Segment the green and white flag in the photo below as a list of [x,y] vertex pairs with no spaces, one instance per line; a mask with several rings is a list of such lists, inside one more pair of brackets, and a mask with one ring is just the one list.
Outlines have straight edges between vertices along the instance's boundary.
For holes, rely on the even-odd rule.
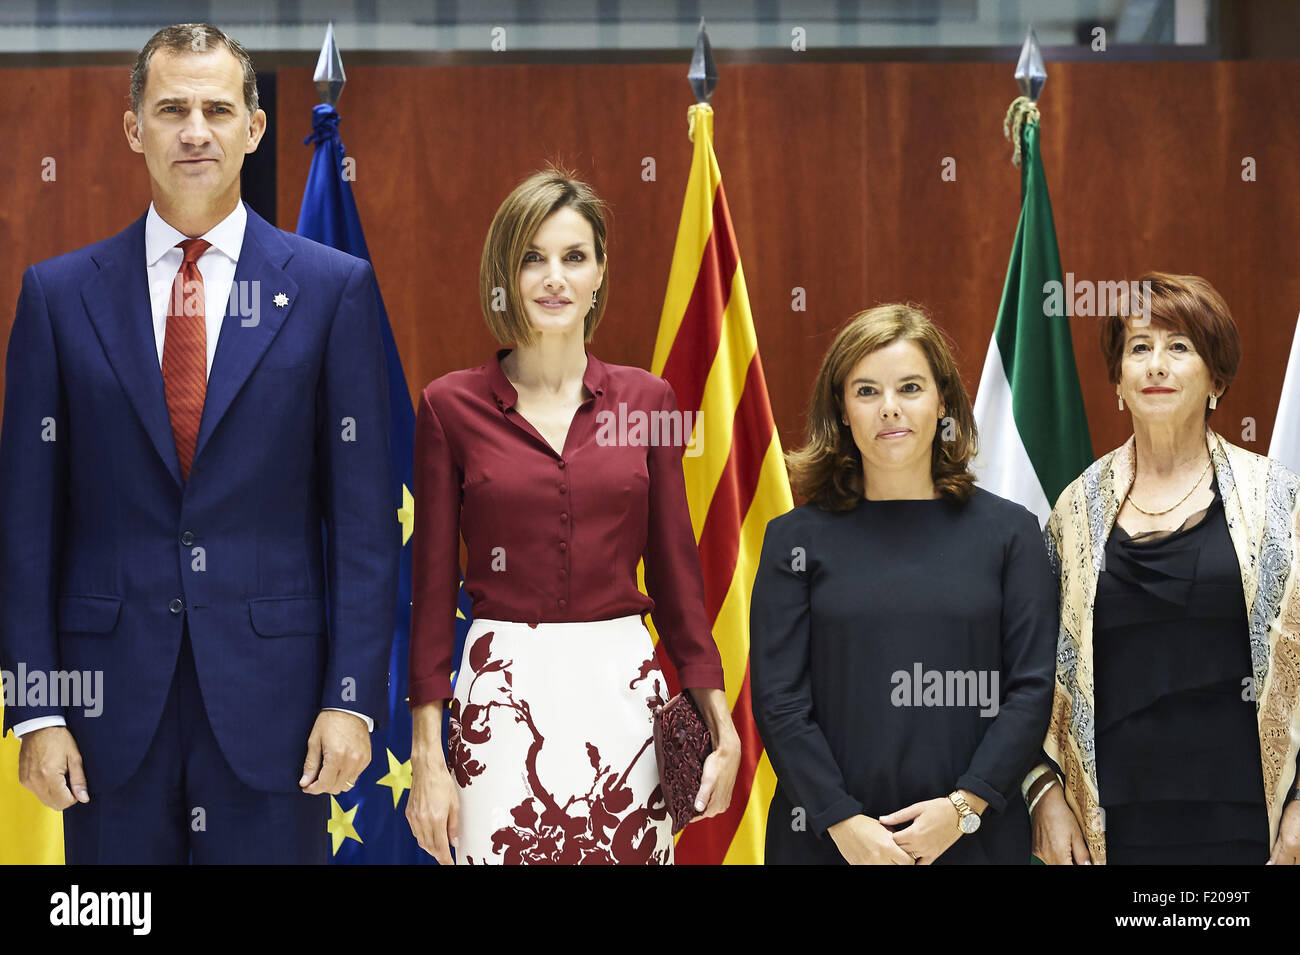
[[1291,470],[1300,473],[1300,320],[1298,320],[1273,431],[1269,456],[1279,461]]
[[1094,460],[1070,335],[1068,307],[1063,307],[1063,278],[1052,213],[1040,152],[1038,113],[1031,100],[1020,98],[1007,118],[1020,147],[1022,207],[998,316],[983,370],[974,409],[981,447],[973,465],[980,486],[1029,508],[1044,525],[1060,492]]

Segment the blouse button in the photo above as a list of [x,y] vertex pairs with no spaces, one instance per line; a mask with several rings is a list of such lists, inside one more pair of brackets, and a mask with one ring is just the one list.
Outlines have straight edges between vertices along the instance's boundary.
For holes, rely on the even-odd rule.
[[568,520],[568,516],[567,512],[560,514],[560,521],[565,524]]
[[567,484],[559,484],[559,492],[562,494],[567,493]]
[[562,578],[566,577],[568,572],[564,569],[560,569],[559,574]]
[[558,602],[558,606],[562,609],[567,608],[567,601],[564,599],[560,599]]
[[565,469],[565,461],[561,459],[557,461],[557,465],[559,469]]
[[567,543],[562,540],[559,544],[559,550],[563,551],[567,549]]

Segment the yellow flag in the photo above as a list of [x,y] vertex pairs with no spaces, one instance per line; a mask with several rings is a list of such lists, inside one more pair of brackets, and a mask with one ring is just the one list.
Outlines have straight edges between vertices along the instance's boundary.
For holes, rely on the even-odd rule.
[[[64,861],[63,827],[61,814],[44,806],[35,795],[18,783],[18,762],[20,742],[10,731],[0,741],[0,865],[31,864],[63,865]],[[0,717],[3,713],[3,704],[0,704]]]

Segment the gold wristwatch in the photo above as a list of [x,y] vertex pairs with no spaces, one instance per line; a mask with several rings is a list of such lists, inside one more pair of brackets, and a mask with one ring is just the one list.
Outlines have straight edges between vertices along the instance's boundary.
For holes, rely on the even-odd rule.
[[980,815],[973,810],[959,791],[954,791],[947,796],[959,812],[959,829],[964,834],[971,834],[977,831],[981,822]]

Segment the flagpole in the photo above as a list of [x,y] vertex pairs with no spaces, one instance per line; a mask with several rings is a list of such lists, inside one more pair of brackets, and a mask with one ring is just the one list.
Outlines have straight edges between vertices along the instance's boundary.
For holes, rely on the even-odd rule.
[[[676,861],[691,864],[762,864],[768,807],[777,783],[755,723],[751,704],[748,627],[753,582],[767,523],[794,507],[761,360],[741,259],[713,141],[714,114],[709,101],[719,81],[703,19],[687,75],[694,95],[687,112],[692,156],[651,369],[670,384],[680,408],[698,412],[691,441],[700,453],[683,460],[683,476],[704,583],[705,610],[724,670],[727,702],[742,749],[730,807],[723,814],[687,826],[675,844]],[[674,692],[677,686],[661,642],[660,658]]]
[[1040,148],[1040,114],[1036,102],[1048,78],[1033,25],[1028,28],[1014,75],[1021,94],[1012,102],[1004,121],[1004,133],[1014,144],[1012,161],[1020,170],[1020,213],[1002,297],[973,408],[979,433],[979,452],[972,463],[981,487],[1027,507],[1044,524],[1060,491],[1092,462],[1091,446],[1067,317],[1050,312],[1045,295],[1051,284],[1064,282]]
[[696,42],[688,71],[687,77],[698,104],[708,104],[718,82],[718,75],[708,37],[705,19],[701,16]]
[[335,108],[346,83],[346,78],[339,50],[336,43],[332,20],[328,25],[313,77],[313,82],[323,102]]
[[[389,667],[389,689],[386,708],[371,737],[372,759],[351,792],[330,797],[331,815],[322,837],[329,840],[331,861],[337,864],[437,864],[431,855],[418,846],[403,812],[412,781],[411,747],[412,727],[407,693],[412,570],[411,561],[415,503],[413,493],[415,411],[377,276],[374,285],[384,338],[392,436],[390,451],[393,476],[393,517],[400,527],[401,556]],[[327,28],[313,79],[321,101],[312,108],[312,132],[302,142],[313,147],[296,233],[369,262],[370,256],[352,188],[347,152],[338,132],[340,117],[335,107],[347,82],[332,23]],[[458,660],[472,608],[463,588],[458,596],[454,658]],[[444,739],[448,717],[444,712]]]
[[[1021,129],[1025,121],[1039,121],[1037,101],[1047,78],[1044,62],[1034,29],[1030,23],[1019,57],[1014,76],[1022,94],[1010,105],[1004,124],[1004,133],[1013,143],[1013,164],[1019,167],[1021,163]],[[1024,199],[1024,184],[1022,176],[1022,204]]]

